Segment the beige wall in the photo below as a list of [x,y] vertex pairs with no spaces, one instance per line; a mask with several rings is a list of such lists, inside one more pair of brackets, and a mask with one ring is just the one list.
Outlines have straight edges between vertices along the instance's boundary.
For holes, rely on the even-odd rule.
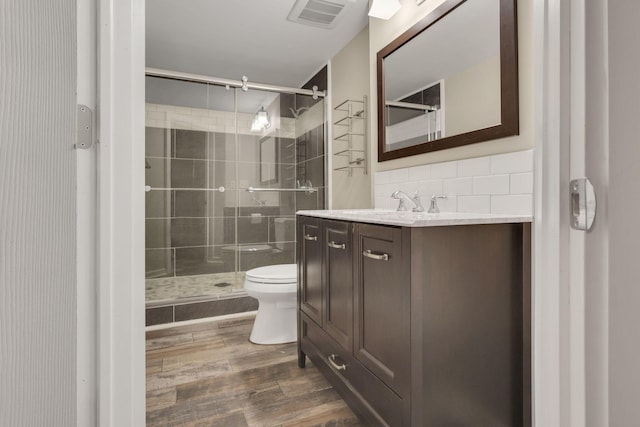
[[444,92],[445,136],[455,135],[474,130],[492,126],[500,123],[501,102],[500,97],[500,60],[498,54],[467,69],[446,78],[444,84]]
[[[370,83],[369,78],[369,39],[368,28],[365,28],[331,60],[331,70],[330,86],[332,108],[347,99],[362,99],[364,94],[369,98]],[[354,170],[351,177],[344,171],[335,171],[331,170],[332,186],[331,207],[336,209],[345,208],[368,208],[372,206],[372,174],[363,174],[362,170]],[[333,141],[329,141],[329,154],[341,148]],[[367,112],[368,118],[375,114],[375,110],[370,107],[375,104],[369,103]],[[333,136],[341,130],[334,126],[333,131]],[[367,156],[369,161],[375,154],[369,152]],[[368,138],[370,146],[371,138]]]
[[[533,107],[534,100],[533,59],[533,1],[518,0],[519,74],[520,118],[520,135],[481,143],[378,163],[377,158],[377,125],[376,114],[371,114],[370,127],[370,144],[372,156],[372,171],[377,171],[402,168],[425,164],[525,150],[533,148],[534,144],[533,130],[534,126]],[[441,4],[444,0],[428,0],[418,7],[414,0],[401,0],[402,8],[393,18],[387,21],[373,18],[369,19],[369,61],[371,105],[375,107],[377,103],[376,74],[376,58],[377,52]]]

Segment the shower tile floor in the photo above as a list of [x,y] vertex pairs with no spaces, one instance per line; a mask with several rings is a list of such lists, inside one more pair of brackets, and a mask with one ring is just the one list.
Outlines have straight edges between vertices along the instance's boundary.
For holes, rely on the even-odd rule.
[[201,298],[223,297],[232,294],[244,294],[243,287],[245,276],[245,272],[230,272],[224,273],[190,276],[149,279],[145,281],[145,288],[146,304],[154,304],[166,302],[173,302],[181,300],[191,300]]

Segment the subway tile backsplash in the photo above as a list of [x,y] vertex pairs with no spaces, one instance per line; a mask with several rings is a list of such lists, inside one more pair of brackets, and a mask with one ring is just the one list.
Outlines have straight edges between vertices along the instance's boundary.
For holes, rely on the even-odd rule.
[[437,201],[441,212],[507,213],[516,214],[533,214],[533,150],[524,151],[432,164],[375,173],[375,209],[395,209],[398,203],[389,196],[394,190],[401,190],[411,195],[418,191],[426,208],[431,195],[444,195],[448,198]]

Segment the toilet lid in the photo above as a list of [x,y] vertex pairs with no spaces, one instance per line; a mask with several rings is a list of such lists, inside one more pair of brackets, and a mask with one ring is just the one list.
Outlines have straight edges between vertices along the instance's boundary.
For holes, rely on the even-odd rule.
[[246,272],[246,279],[254,282],[274,284],[284,284],[295,283],[297,280],[297,264],[280,264],[278,265],[274,265],[256,268]]

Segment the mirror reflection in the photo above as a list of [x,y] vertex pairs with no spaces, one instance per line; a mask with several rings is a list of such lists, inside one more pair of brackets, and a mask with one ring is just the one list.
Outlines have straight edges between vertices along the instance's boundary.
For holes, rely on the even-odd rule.
[[440,21],[385,58],[385,96],[386,136],[387,150],[392,150],[500,124],[500,65],[499,2],[492,0],[473,0],[464,3]]
[[450,0],[434,11],[413,29],[400,36],[378,53],[380,98],[385,102],[379,102],[380,136],[380,160],[384,160],[517,134],[518,130],[517,99],[517,71],[515,23],[515,2],[511,0]]

